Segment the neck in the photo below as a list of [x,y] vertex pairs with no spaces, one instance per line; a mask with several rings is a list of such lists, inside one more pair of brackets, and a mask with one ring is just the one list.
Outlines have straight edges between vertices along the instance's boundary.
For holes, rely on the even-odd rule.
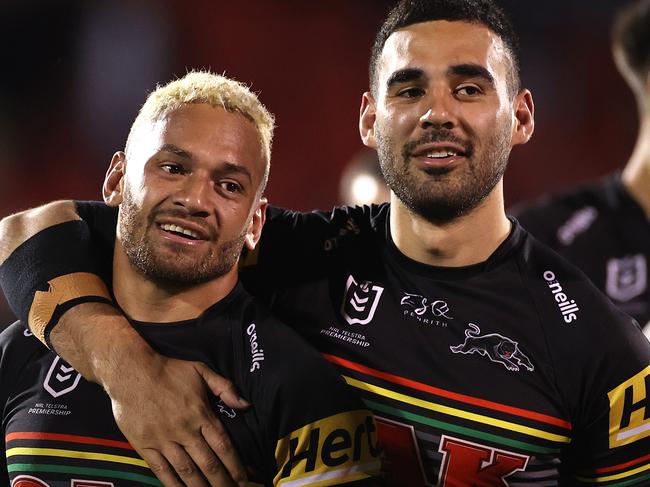
[[116,242],[113,263],[113,288],[116,300],[119,305],[130,318],[140,321],[159,323],[172,322],[194,319],[200,316],[206,309],[222,299],[234,288],[237,282],[237,271],[236,266],[228,273],[216,279],[197,285],[162,285],[150,279],[133,266],[124,252],[119,241]]
[[467,266],[485,261],[509,235],[512,226],[505,213],[501,180],[487,198],[468,214],[443,225],[433,224],[406,208],[395,195],[391,194],[390,228],[393,240],[398,249],[406,256],[418,262],[430,265],[450,267]]
[[636,144],[632,156],[624,168],[622,176],[623,183],[628,191],[631,195],[643,209],[646,215],[650,218],[650,115],[646,115],[642,120]]

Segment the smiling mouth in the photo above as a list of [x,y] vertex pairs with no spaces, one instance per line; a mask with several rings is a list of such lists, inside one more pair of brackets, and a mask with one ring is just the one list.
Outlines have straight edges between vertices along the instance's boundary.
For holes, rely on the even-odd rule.
[[427,158],[432,159],[440,160],[452,157],[464,156],[464,153],[452,150],[448,150],[442,149],[444,150],[432,150],[420,155]]
[[186,238],[193,240],[201,240],[199,234],[189,229],[184,228],[177,225],[169,224],[161,224],[160,227],[163,231]]

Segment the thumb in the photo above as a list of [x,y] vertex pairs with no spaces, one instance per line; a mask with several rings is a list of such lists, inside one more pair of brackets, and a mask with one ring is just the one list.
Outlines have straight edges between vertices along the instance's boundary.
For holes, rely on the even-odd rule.
[[238,409],[247,409],[251,404],[241,397],[231,381],[219,375],[203,364],[201,363],[196,363],[195,366],[197,371],[213,394],[219,397],[227,406]]

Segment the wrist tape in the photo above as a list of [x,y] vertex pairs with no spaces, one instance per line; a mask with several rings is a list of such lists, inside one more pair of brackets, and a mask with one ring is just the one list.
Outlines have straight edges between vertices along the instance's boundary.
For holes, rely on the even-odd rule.
[[[88,227],[84,221],[71,221],[47,228],[29,239],[13,252],[0,268],[0,280],[8,302],[15,314],[26,324],[36,337],[49,347],[49,334],[60,318],[66,311],[75,306],[87,302],[101,302],[112,304],[111,296],[107,286],[97,273],[94,258],[97,258]],[[112,254],[105,257],[112,258]]]

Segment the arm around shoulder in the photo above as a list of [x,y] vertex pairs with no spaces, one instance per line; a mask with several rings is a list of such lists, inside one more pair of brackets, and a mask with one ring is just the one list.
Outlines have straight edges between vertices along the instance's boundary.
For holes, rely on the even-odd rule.
[[[0,225],[1,249],[0,282],[13,309],[39,339],[50,346],[87,379],[101,383],[110,396],[118,426],[136,450],[149,464],[165,485],[177,485],[170,480],[174,467],[180,472],[207,472],[218,463],[210,449],[215,444],[225,444],[225,439],[204,440],[202,432],[218,430],[219,426],[209,408],[205,407],[207,393],[206,382],[230,405],[242,407],[235,390],[215,378],[207,379],[201,365],[167,358],[156,353],[131,326],[122,313],[113,306],[106,279],[106,268],[111,266],[115,227],[115,212],[101,204],[65,202],[54,203],[8,217]],[[227,469],[236,480],[246,475],[230,455],[221,461],[225,467],[207,478],[222,477]],[[176,401],[180,396],[196,406],[191,411],[178,408]],[[211,485],[230,485],[216,482]]]
[[23,243],[41,231],[49,227],[59,224],[80,219],[75,207],[75,203],[69,199],[65,201],[55,201],[39,207],[14,214],[3,218],[0,222],[0,265],[5,262],[9,255]]

